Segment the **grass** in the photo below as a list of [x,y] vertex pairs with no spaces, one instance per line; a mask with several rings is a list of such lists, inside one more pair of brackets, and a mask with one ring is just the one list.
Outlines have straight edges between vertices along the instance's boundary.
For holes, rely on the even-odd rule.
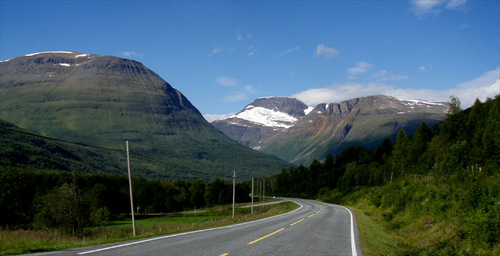
[[106,222],[103,226],[88,229],[84,237],[78,237],[62,233],[57,230],[10,230],[7,228],[0,231],[0,255],[5,255],[29,253],[57,250],[123,241],[142,238],[178,233],[223,226],[260,219],[290,211],[299,207],[295,203],[289,202],[281,202],[283,203],[254,207],[254,214],[250,214],[251,208],[237,208],[235,212],[235,218],[231,219],[232,211],[231,205],[219,206],[210,208],[200,209],[197,213],[191,212],[183,212],[152,216],[150,215],[138,215],[136,221],[136,237],[132,237],[132,229],[131,220],[123,216],[116,220]]
[[[407,179],[396,181],[391,185],[369,188],[362,188],[341,198],[337,203],[348,205],[355,213],[359,231],[361,245],[364,255],[499,255],[500,251],[499,235],[500,229],[500,204],[498,200],[499,192],[497,180],[488,177],[460,182],[452,179],[447,181],[428,178],[420,179]],[[339,196],[332,192],[329,197],[339,200]],[[478,193],[473,187],[480,188]]]
[[[395,255],[395,248],[397,245],[396,241],[393,236],[380,222],[376,221],[373,217],[358,209],[353,207],[348,207],[353,211],[355,215],[359,233],[361,246],[364,255]],[[365,208],[366,206],[357,205],[361,208]]]

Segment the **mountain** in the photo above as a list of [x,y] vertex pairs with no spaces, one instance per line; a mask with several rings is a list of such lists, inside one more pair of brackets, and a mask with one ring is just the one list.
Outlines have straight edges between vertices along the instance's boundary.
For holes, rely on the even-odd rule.
[[[124,151],[125,140],[129,141],[131,151],[140,161],[132,164],[138,175],[151,178],[212,179],[219,177],[231,178],[234,169],[241,178],[270,174],[290,165],[276,157],[252,150],[233,141],[209,124],[183,94],[172,87],[155,73],[136,61],[109,56],[68,52],[44,52],[14,58],[0,63],[0,118],[30,132],[51,138],[82,145],[89,145],[93,148],[104,148],[110,151]],[[123,161],[113,154],[114,162]]]
[[[290,126],[276,131],[273,135],[260,142],[258,147],[260,151],[273,154],[285,160],[295,164],[309,164],[313,159],[321,160],[331,153],[335,155],[341,152],[344,148],[354,145],[362,145],[369,149],[377,147],[383,139],[390,138],[394,140],[399,130],[404,128],[407,134],[413,134],[421,123],[425,121],[428,126],[432,126],[442,121],[446,116],[448,104],[421,100],[401,100],[391,97],[379,95],[352,99],[339,103],[319,104],[305,115],[296,118],[295,122],[289,122]],[[224,132],[238,129],[233,127],[232,129],[222,127]],[[294,111],[297,113],[304,110],[303,106]],[[235,123],[234,126],[241,126],[241,123]],[[221,128],[220,124],[215,126]],[[230,137],[234,135],[227,133]]]
[[246,146],[257,149],[259,148],[262,142],[279,133],[281,133],[295,124],[298,120],[306,115],[312,109],[298,99],[285,97],[266,97],[257,99],[248,105],[240,112],[226,119],[212,122],[213,125],[234,140]]

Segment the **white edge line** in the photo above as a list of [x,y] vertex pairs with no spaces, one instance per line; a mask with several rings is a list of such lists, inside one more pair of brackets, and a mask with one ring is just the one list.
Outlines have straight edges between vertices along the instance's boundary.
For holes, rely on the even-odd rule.
[[351,238],[351,244],[352,256],[357,256],[357,252],[355,243],[354,226],[353,215],[351,211],[347,208],[343,206],[339,206],[345,209],[349,212],[351,220],[350,219],[351,225],[351,232],[350,230]]
[[253,223],[271,219],[293,213],[301,209],[303,205],[295,201],[289,200],[285,201],[290,201],[295,203],[299,205],[300,207],[290,212],[285,213],[278,215],[273,216],[266,218],[242,223],[226,226],[206,229],[198,230],[182,233],[175,234],[164,236],[157,237],[149,239],[132,242],[109,247],[102,248],[78,253],[78,255],[88,254],[108,250],[119,248],[152,241],[170,238],[180,236],[203,232],[229,228]]

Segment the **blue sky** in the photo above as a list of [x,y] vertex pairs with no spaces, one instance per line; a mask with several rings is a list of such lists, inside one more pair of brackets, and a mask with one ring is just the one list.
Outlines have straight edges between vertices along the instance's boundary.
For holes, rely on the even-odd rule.
[[408,1],[159,1],[22,1],[0,0],[0,61],[35,52],[62,50],[115,56],[133,59],[143,63],[184,94],[208,119],[236,112],[258,97],[271,96],[290,96],[299,98],[309,105],[327,102],[331,103],[374,94],[384,94],[406,99],[419,99],[448,101],[450,95],[459,96],[463,107],[469,107],[477,97],[482,100],[500,93],[500,1],[434,0]]

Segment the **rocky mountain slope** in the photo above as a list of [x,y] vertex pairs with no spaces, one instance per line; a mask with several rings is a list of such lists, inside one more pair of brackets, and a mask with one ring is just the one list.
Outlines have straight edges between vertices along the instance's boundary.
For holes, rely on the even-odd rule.
[[257,99],[248,105],[240,112],[226,119],[212,122],[213,125],[234,140],[246,146],[258,149],[262,143],[271,137],[286,130],[294,125],[299,119],[303,117],[311,110],[306,104],[294,98],[280,97],[267,97]]
[[[422,122],[426,122],[428,126],[433,126],[445,118],[448,107],[447,103],[439,103],[426,101],[406,100],[401,100],[391,97],[379,95],[353,99],[339,103],[319,104],[313,110],[302,116],[297,116],[295,121],[283,129],[276,129],[274,134],[262,140],[257,144],[260,151],[269,153],[296,164],[308,164],[315,159],[321,160],[330,153],[336,155],[344,148],[353,145],[362,145],[368,148],[377,147],[383,139],[388,137],[394,139],[401,128],[411,135]],[[217,123],[225,122],[230,128],[214,124],[224,132],[235,130],[242,126],[241,123],[233,123],[231,128],[230,122],[224,120]],[[300,107],[296,112],[304,111],[305,107]],[[227,134],[234,139],[234,135],[229,132]],[[253,127],[260,126],[254,122]]]
[[156,74],[138,62],[115,57],[71,52],[47,52],[27,55],[0,62],[0,119],[10,122],[23,129],[49,137],[114,150],[123,150],[125,140],[129,140],[131,152],[140,155],[143,160],[135,169],[143,176],[156,178],[211,179],[218,177],[232,177],[232,170],[238,170],[242,178],[260,175],[268,175],[273,171],[278,171],[289,164],[278,158],[249,149],[231,140],[208,123],[194,106],[185,97]]

